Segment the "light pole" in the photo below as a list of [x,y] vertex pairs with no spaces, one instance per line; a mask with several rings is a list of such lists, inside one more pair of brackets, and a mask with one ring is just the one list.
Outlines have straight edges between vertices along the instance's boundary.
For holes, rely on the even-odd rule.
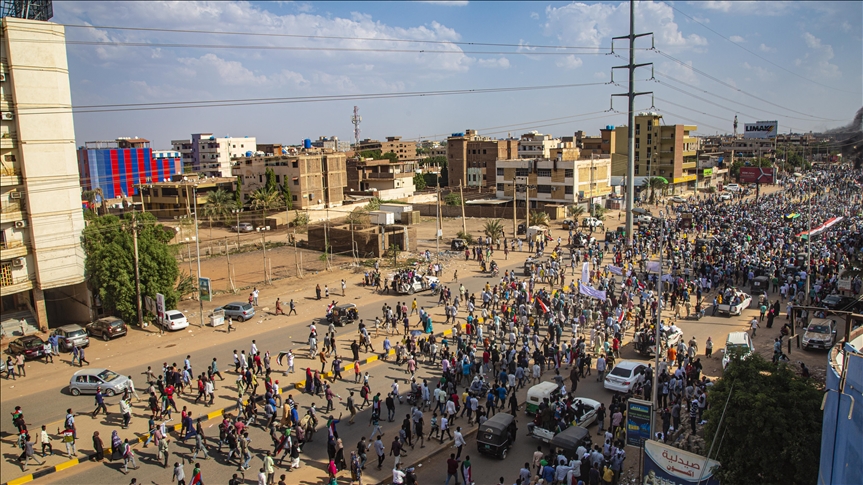
[[193,185],[193,189],[195,236],[197,262],[198,292],[200,322],[199,327],[204,327],[203,306],[203,301],[201,297],[200,284],[201,286],[201,272],[200,253],[198,229],[197,210],[197,185]]
[[[660,330],[661,322],[662,300],[662,280],[663,258],[663,246],[665,230],[665,224],[664,211],[660,210],[660,216],[659,220],[660,224],[659,245],[659,265],[657,285],[657,312],[655,326],[655,358],[652,389],[652,399],[655,404],[651,422],[655,422],[655,414],[659,407],[658,390],[659,362],[661,347],[661,335]],[[651,429],[656,429],[652,423]]]

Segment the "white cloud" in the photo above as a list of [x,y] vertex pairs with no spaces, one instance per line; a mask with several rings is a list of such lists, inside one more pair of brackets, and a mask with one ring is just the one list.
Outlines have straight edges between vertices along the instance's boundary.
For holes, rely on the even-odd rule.
[[773,72],[763,67],[755,65],[750,65],[747,61],[742,64],[743,68],[754,73],[756,77],[759,81],[771,81],[775,79],[775,76]]
[[689,2],[690,5],[707,10],[730,14],[750,14],[770,16],[784,15],[793,8],[795,8],[794,2],[786,1],[773,1],[769,2],[757,1],[744,1],[740,0],[728,1],[718,1],[709,0],[705,1],[699,1]]
[[530,14],[530,18],[536,20],[538,20],[540,17],[539,13],[535,12],[531,12]]
[[[596,47],[609,47],[611,36],[622,35],[628,31],[629,15],[629,2],[615,5],[598,3],[592,4],[576,2],[560,7],[547,7],[544,34],[557,37],[560,41],[569,45]],[[640,30],[654,32],[658,49],[671,48],[679,50],[707,45],[707,39],[694,33],[685,35],[679,30],[678,25],[674,20],[674,13],[670,6],[664,3],[648,2],[641,2],[636,12],[636,21]]]
[[603,71],[596,71],[598,72],[594,72],[593,77],[599,79],[605,79],[608,77],[608,73]]
[[179,58],[177,61],[193,70],[195,76],[201,79],[218,78],[222,85],[256,87],[293,85],[297,87],[304,87],[310,84],[301,74],[287,70],[282,70],[270,75],[258,74],[243,66],[242,62],[225,60],[212,53],[208,53],[198,58]]
[[733,35],[729,37],[731,41],[737,43],[745,43],[746,41],[746,39],[741,36],[737,35]]
[[795,59],[795,65],[803,68],[816,77],[826,79],[834,79],[843,76],[837,64],[829,63],[835,56],[832,45],[822,43],[821,39],[808,32],[804,32],[803,38],[810,52],[806,53],[803,58]]
[[508,59],[504,57],[502,57],[495,59],[478,59],[478,66],[486,68],[507,69],[510,67],[510,63]]
[[450,1],[440,0],[442,1],[434,0],[423,0],[418,3],[435,4],[445,6],[457,6],[459,7],[468,5],[469,1]]
[[668,75],[676,80],[684,82],[695,86],[699,85],[700,81],[693,70],[691,68],[694,62],[690,61],[685,61],[686,67],[676,62],[666,61],[659,64],[659,71]]
[[765,53],[772,53],[776,52],[776,49],[767,45],[763,43],[761,43],[758,49]]
[[582,59],[573,55],[568,55],[557,60],[556,63],[557,67],[568,69],[576,69],[582,66],[583,62]]

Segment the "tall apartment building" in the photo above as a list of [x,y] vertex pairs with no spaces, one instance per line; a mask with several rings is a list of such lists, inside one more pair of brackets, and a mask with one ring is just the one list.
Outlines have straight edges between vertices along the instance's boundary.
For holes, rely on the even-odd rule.
[[531,207],[536,207],[538,202],[553,203],[566,205],[577,204],[589,204],[592,198],[594,203],[602,203],[605,197],[611,193],[611,159],[609,155],[589,159],[570,160],[560,159],[522,159],[498,160],[496,168],[496,197],[501,198],[513,198],[514,187],[518,186],[518,201],[524,198],[524,185],[528,186]]
[[242,177],[242,197],[247,203],[251,194],[266,184],[266,172],[269,168],[274,172],[278,186],[283,188],[286,178],[289,182],[294,209],[318,209],[343,205],[344,190],[347,185],[346,160],[345,153],[326,150],[304,151],[297,155],[284,155],[243,157],[235,160],[231,175]]
[[455,133],[448,137],[446,146],[448,181],[449,187],[454,187],[462,183],[466,186],[495,188],[496,161],[513,159],[518,157],[519,140],[511,139],[500,140],[479,136],[476,130],[469,129],[462,133]]
[[81,187],[85,190],[93,190],[100,189],[104,198],[109,199],[120,197],[128,197],[137,194],[136,184],[156,182],[168,179],[173,175],[183,173],[182,159],[179,152],[165,151],[155,151],[151,149],[149,140],[138,138],[119,138],[112,141],[104,141],[86,142],[77,152]]
[[571,141],[575,146],[579,148],[584,156],[589,156],[590,154],[601,155],[612,155],[616,149],[616,134],[615,127],[611,125],[607,125],[604,129],[600,129],[600,136],[586,136],[583,131],[575,132],[573,137],[562,137],[563,142]]
[[90,296],[86,283],[81,235],[84,225],[80,184],[75,149],[75,136],[72,112],[64,27],[50,22],[6,17],[0,20],[0,184],[0,310],[2,321],[25,319],[32,326],[45,329],[73,322],[85,322],[91,319]]
[[[650,112],[642,112],[635,116],[635,171],[636,183],[643,177],[654,176],[663,177],[668,180],[670,190],[694,190],[697,178],[697,161],[698,139],[690,133],[698,129],[696,125],[661,125],[662,115]],[[612,159],[612,176],[627,176],[628,138],[628,126],[615,127],[616,135],[616,146]]]
[[398,199],[413,196],[416,189],[413,179],[415,172],[415,162],[392,162],[388,160],[360,160],[352,158],[347,161],[347,183],[346,191],[349,193],[353,191],[368,191],[375,192],[380,199]]
[[400,136],[389,136],[384,142],[369,139],[361,140],[355,149],[356,152],[365,151],[380,150],[382,154],[393,153],[398,156],[399,161],[417,161],[417,143],[414,141],[408,141],[402,140]]
[[334,151],[345,152],[350,151],[351,145],[349,141],[345,141],[339,140],[337,136],[326,137],[322,136],[317,139],[319,140],[312,141],[312,147],[324,149],[329,149]]
[[232,159],[254,155],[257,150],[256,137],[231,137],[217,138],[211,133],[192,134],[191,140],[172,140],[173,150],[181,152],[185,171],[203,174],[210,177],[229,176],[231,173]]
[[518,147],[518,158],[526,159],[533,158],[543,158],[548,159],[551,155],[551,149],[558,147],[561,141],[548,134],[542,134],[535,131],[521,135]]

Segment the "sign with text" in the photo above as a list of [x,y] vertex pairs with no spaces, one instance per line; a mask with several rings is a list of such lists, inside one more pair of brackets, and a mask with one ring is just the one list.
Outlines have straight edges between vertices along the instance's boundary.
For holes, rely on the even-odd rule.
[[211,291],[211,283],[210,278],[203,277],[199,277],[199,291],[200,301],[211,301],[212,296]]
[[644,443],[643,453],[644,473],[642,484],[683,485],[698,483],[705,485],[720,485],[719,480],[713,475],[720,465],[716,460],[709,460],[705,457],[679,449],[655,440],[649,440]]
[[711,168],[705,168],[707,169],[703,169],[703,175],[704,177],[708,177],[713,175],[713,169]]
[[770,184],[775,182],[775,171],[773,167],[740,167],[739,182],[746,184],[750,183],[763,184]]
[[626,427],[626,443],[631,446],[642,447],[644,442],[651,438],[651,420],[653,409],[653,403],[649,401],[634,399],[627,400]]
[[778,121],[759,121],[754,123],[746,123],[744,126],[744,138],[756,138],[760,139],[775,138],[778,132]]

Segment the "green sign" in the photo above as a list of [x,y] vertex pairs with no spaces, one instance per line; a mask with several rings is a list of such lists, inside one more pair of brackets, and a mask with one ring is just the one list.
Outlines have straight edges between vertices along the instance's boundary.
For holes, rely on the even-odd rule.
[[708,177],[708,176],[712,176],[713,172],[713,169],[711,168],[707,168],[709,169],[703,169],[703,176]]
[[210,278],[203,277],[199,277],[199,293],[200,301],[211,301],[212,294],[211,291],[211,282]]

